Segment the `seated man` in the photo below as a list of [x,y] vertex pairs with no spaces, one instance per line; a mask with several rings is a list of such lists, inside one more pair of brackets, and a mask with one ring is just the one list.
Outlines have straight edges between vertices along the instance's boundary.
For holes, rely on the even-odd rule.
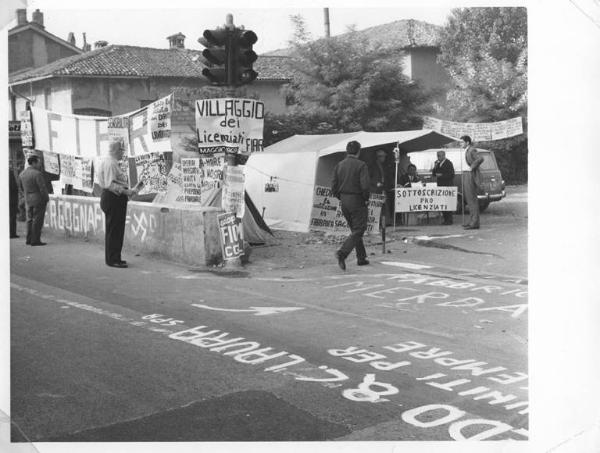
[[410,187],[412,183],[422,182],[421,178],[417,174],[417,170],[415,164],[409,164],[407,168],[407,174],[402,175],[399,177],[398,184],[403,187]]

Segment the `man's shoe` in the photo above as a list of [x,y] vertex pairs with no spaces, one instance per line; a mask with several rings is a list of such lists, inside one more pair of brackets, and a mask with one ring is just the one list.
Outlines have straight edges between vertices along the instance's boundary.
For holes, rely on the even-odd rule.
[[113,263],[108,263],[106,264],[110,267],[121,268],[126,268],[129,266],[125,263],[117,262]]
[[462,227],[466,230],[479,229],[479,226],[468,225],[464,227]]
[[32,243],[29,245],[34,246],[44,246],[48,244],[44,242],[38,242],[36,243]]
[[127,262],[124,260],[119,260],[118,263],[127,265]]
[[15,234],[16,235],[12,235],[11,234],[10,239],[16,238],[18,238],[21,236],[19,236]]
[[335,254],[335,256],[338,262],[338,266],[343,270],[345,271],[346,269],[345,259],[338,250]]
[[360,266],[368,265],[370,264],[369,260],[365,258],[366,259],[359,260],[357,261],[357,265]]

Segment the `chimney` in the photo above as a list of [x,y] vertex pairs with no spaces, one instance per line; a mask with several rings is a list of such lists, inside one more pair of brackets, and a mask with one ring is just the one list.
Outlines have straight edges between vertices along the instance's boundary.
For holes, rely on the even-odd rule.
[[37,24],[41,27],[44,28],[44,20],[43,13],[38,9],[37,9],[33,12],[32,17],[32,22]]
[[26,9],[18,9],[16,10],[17,20],[17,25],[23,25],[27,23],[27,13]]
[[169,42],[170,49],[184,49],[184,45],[185,35],[183,35],[180,31],[179,33],[172,35],[166,38],[170,41]]
[[108,42],[104,40],[99,40],[94,43],[94,49],[97,49],[105,47],[108,45]]
[[84,31],[83,36],[83,41],[82,50],[85,52],[87,52],[91,50],[91,45],[87,43],[86,34]]
[[71,45],[76,46],[76,40],[73,32],[69,32],[67,40]]

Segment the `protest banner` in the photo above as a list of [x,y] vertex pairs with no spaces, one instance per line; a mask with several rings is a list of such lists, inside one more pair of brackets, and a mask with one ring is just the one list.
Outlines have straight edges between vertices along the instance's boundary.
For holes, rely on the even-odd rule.
[[138,193],[140,195],[155,193],[161,193],[166,192],[167,188],[168,163],[164,153],[152,153],[148,154],[139,155],[134,158],[135,162],[137,178],[138,183],[143,181],[143,185]]
[[37,150],[91,158],[98,156],[106,155],[110,139],[117,136],[124,140],[127,156],[132,157],[142,154],[172,151],[170,139],[170,113],[172,109],[172,94],[136,111],[111,118],[64,114],[33,107],[31,109],[34,137]]
[[150,126],[150,132],[153,141],[170,140],[171,134],[171,117],[173,109],[173,94],[158,100],[151,104],[149,108]]
[[333,196],[330,188],[322,186],[315,186],[313,198],[313,204],[309,226],[310,230],[317,231],[333,231],[335,227],[336,214],[338,210],[339,200]]
[[153,199],[153,203],[162,204],[181,203],[185,202],[182,189],[182,176],[181,163],[177,162],[174,162],[167,176],[167,187],[166,192],[157,194],[157,196]]
[[244,254],[243,245],[243,230],[241,226],[241,219],[236,217],[235,213],[225,213],[217,216],[220,234],[222,255],[224,260],[233,260],[238,258]]
[[201,194],[202,192],[201,187],[200,158],[181,158],[181,179],[180,183],[183,189],[184,202],[201,203]]
[[171,117],[173,101],[173,95],[171,94],[154,102],[154,103],[128,115],[129,117],[129,154],[131,158],[141,154],[172,151],[170,138],[171,126]]
[[455,211],[457,206],[457,187],[426,187],[406,188],[396,187],[395,205],[396,212]]
[[210,194],[219,189],[223,186],[225,163],[225,154],[217,154],[210,157],[203,157],[199,158],[201,188],[202,192],[202,203],[206,202],[209,198]]
[[246,154],[263,151],[264,102],[248,99],[218,98],[220,99],[202,99],[196,101],[196,128],[198,143],[198,150],[200,154],[208,154],[229,152]]
[[[341,204],[339,200],[334,197],[329,187],[321,186],[315,186],[313,198],[313,205],[309,227],[311,231],[322,231],[328,234],[339,235],[344,235],[348,234],[349,228],[341,210]],[[381,211],[384,201],[384,196],[379,194],[371,194],[368,206],[368,221],[366,234],[377,233],[379,229]]]
[[243,166],[233,166],[227,165],[225,168],[223,185],[222,190],[222,208],[227,212],[235,213],[237,217],[242,218],[245,210],[244,187],[244,183],[245,179]]
[[75,156],[62,154],[60,156],[60,163],[61,167],[60,178],[61,184],[66,185],[74,184],[73,183],[76,177],[75,158]]
[[462,123],[443,120],[430,117],[423,117],[423,129],[428,129],[436,131],[448,136],[458,139],[463,135],[467,135],[471,137],[473,141],[490,141],[503,139],[523,134],[522,118],[518,117],[503,121],[488,123]]
[[[381,211],[385,199],[384,195],[371,193],[367,207],[368,209],[367,228],[364,234],[374,234],[379,232]],[[350,229],[342,212],[340,203],[336,212],[335,227],[334,234],[347,234]]]
[[83,186],[82,179],[82,165],[81,158],[77,157],[72,157],[73,169],[73,176],[71,182],[73,189],[82,190]]
[[43,154],[44,166],[44,170],[49,173],[56,175],[60,175],[60,169],[59,156],[57,153],[45,152]]

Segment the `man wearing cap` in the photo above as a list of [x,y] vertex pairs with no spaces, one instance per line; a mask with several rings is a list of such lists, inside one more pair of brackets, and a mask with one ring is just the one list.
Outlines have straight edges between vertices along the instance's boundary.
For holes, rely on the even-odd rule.
[[28,167],[24,169],[19,176],[19,183],[25,197],[26,209],[27,227],[26,244],[33,246],[44,246],[47,244],[41,241],[41,233],[44,221],[46,206],[49,200],[49,195],[46,187],[46,183],[41,171],[41,163],[38,156],[32,155],[27,158]]
[[347,144],[347,157],[336,165],[333,172],[332,189],[333,195],[341,201],[342,212],[350,228],[351,233],[340,248],[335,254],[339,266],[342,270],[346,269],[345,258],[356,248],[357,265],[369,265],[363,241],[363,236],[367,228],[369,192],[370,179],[367,164],[358,159],[361,147],[360,142],[352,141]]

